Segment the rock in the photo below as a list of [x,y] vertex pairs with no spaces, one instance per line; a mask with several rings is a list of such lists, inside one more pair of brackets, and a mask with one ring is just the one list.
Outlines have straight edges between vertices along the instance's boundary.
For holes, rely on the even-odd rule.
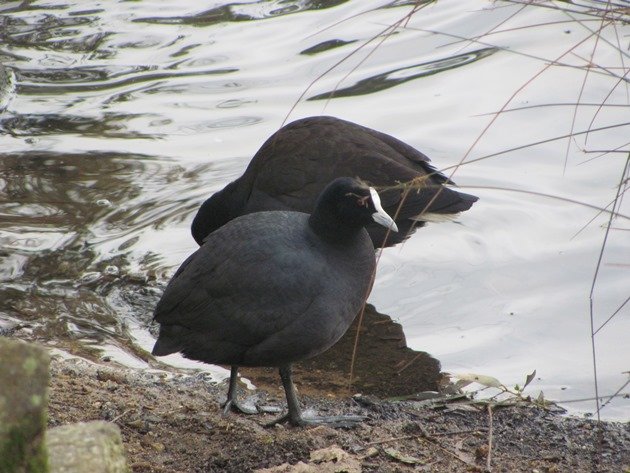
[[46,441],[49,453],[50,473],[129,473],[125,457],[120,430],[115,424],[102,421],[91,422],[72,424],[58,427],[48,430]]
[[46,350],[31,344],[0,337],[0,409],[0,473],[38,473],[47,471],[46,450],[43,440],[46,427],[47,409],[47,393],[50,359]]

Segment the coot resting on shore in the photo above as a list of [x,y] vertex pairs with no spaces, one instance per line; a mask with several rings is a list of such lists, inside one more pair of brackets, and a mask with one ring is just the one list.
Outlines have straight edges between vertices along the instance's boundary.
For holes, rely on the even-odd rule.
[[236,381],[238,366],[278,366],[287,398],[288,414],[277,421],[288,421],[294,425],[334,421],[328,418],[306,419],[302,416],[291,377],[291,363],[317,355],[330,348],[346,331],[364,303],[371,289],[375,267],[374,247],[364,226],[374,222],[396,232],[396,224],[381,207],[379,196],[374,189],[353,178],[337,178],[322,192],[312,214],[287,211],[258,212],[236,218],[209,235],[203,245],[181,265],[168,285],[155,310],[154,319],[161,324],[159,336],[153,350],[154,356],[181,352],[185,357],[209,363],[232,365],[226,409],[237,406]]
[[[206,236],[232,219],[245,214],[268,210],[291,210],[309,213],[313,211],[317,197],[327,184],[337,177],[347,176],[358,177],[373,186],[382,187],[391,186],[424,177],[422,189],[409,191],[402,206],[398,212],[404,191],[400,189],[379,190],[383,207],[395,219],[400,231],[396,234],[389,234],[385,246],[391,246],[404,240],[412,231],[426,222],[453,219],[458,213],[468,210],[478,198],[446,186],[454,183],[432,166],[428,157],[400,140],[381,132],[333,117],[316,116],[294,121],[280,129],[267,140],[252,159],[243,175],[209,198],[201,206],[192,224],[192,235],[200,246]],[[383,246],[386,230],[374,223],[366,227],[376,248]]]

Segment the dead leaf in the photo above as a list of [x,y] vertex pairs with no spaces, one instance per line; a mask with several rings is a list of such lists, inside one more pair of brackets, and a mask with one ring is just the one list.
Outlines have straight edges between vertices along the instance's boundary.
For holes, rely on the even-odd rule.
[[374,457],[378,455],[379,454],[379,450],[378,449],[374,447],[369,447],[371,448],[368,448],[364,455],[360,457],[360,459],[364,459]]
[[258,469],[253,472],[255,473],[316,473],[317,471],[314,466],[308,465],[302,462],[298,462],[297,464],[293,465],[286,463],[274,467],[268,468]]
[[349,454],[342,449],[336,445],[331,445],[333,446],[316,450],[310,453],[310,461],[315,463],[328,462],[332,461],[337,462],[342,461],[349,457]]
[[484,386],[496,388],[501,389],[505,389],[505,387],[499,380],[495,378],[490,376],[471,373],[461,373],[459,374],[452,374],[451,376],[460,380],[471,382],[475,382]]
[[525,383],[522,389],[523,391],[527,386],[527,385],[531,383],[531,382],[534,378],[536,374],[536,370],[533,371],[533,372],[527,375]]
[[397,450],[392,448],[384,448],[384,452],[391,457],[403,463],[410,464],[418,464],[423,463],[423,460],[409,455],[404,454]]

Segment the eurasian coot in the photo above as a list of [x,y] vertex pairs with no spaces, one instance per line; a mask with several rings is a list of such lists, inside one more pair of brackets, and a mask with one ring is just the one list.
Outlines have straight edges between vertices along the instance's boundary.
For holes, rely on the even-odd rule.
[[[334,117],[316,116],[295,121],[280,129],[267,140],[253,158],[243,175],[209,198],[202,204],[192,224],[192,235],[200,246],[206,236],[232,219],[245,214],[268,210],[291,210],[309,213],[313,210],[317,197],[326,185],[337,177],[346,176],[358,177],[373,186],[384,187],[407,182],[424,176],[423,187],[408,193],[400,210],[398,210],[404,190],[394,189],[379,191],[384,210],[394,217],[401,232],[389,235],[385,246],[391,246],[404,240],[414,228],[421,226],[427,221],[444,220],[470,208],[478,197],[454,190],[446,185],[455,184],[429,164],[429,158],[409,145],[389,135]],[[367,228],[375,247],[383,246],[386,230],[372,223]]]
[[160,325],[159,337],[153,349],[154,356],[181,352],[185,357],[210,363],[231,365],[232,369],[226,409],[237,405],[236,380],[238,366],[278,366],[287,398],[288,414],[278,421],[287,420],[294,425],[331,420],[326,418],[303,419],[291,378],[291,364],[318,354],[328,349],[342,336],[360,310],[371,290],[375,268],[374,247],[364,226],[374,222],[397,232],[396,224],[382,208],[377,192],[357,179],[345,177],[334,180],[321,194],[312,214],[288,211],[269,211],[250,214],[236,218],[209,235],[202,246],[182,264],[168,285],[155,310],[154,318]]

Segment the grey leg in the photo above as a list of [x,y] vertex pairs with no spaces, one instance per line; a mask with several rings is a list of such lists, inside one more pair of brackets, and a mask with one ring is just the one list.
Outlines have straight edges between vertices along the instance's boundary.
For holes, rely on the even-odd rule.
[[269,427],[281,423],[287,422],[294,426],[317,425],[325,424],[334,427],[352,427],[366,419],[362,416],[339,416],[304,418],[302,415],[300,406],[292,379],[291,365],[286,365],[279,368],[280,375],[287,399],[288,413],[264,426]]
[[279,368],[280,377],[286,394],[288,410],[287,419],[291,425],[299,426],[300,425],[304,425],[304,420],[302,417],[301,410],[294,385],[292,381],[292,373],[290,364]]
[[231,366],[231,371],[229,385],[226,402],[222,406],[224,415],[226,415],[230,410],[247,414],[255,414],[259,412],[254,409],[248,408],[240,404],[237,399],[238,397],[238,366]]

